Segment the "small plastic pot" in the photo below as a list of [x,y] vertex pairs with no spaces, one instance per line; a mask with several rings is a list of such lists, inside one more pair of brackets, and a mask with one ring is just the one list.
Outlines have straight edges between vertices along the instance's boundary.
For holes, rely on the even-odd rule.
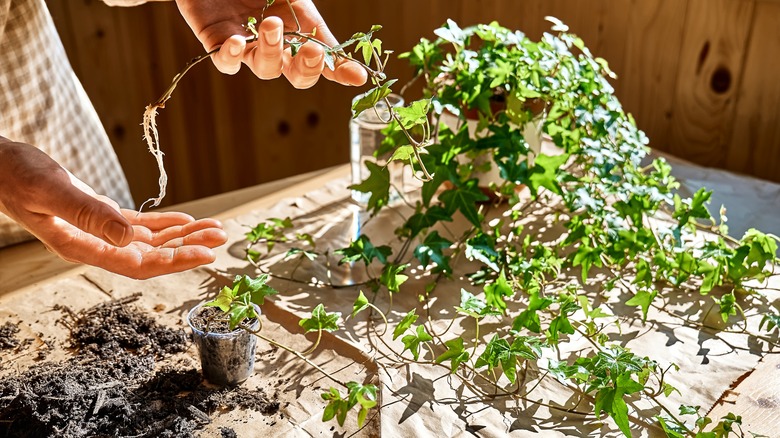
[[[257,337],[240,327],[228,333],[207,332],[195,327],[192,322],[192,318],[196,316],[203,306],[203,302],[192,309],[187,316],[187,322],[192,331],[193,340],[199,351],[203,376],[211,383],[222,386],[236,386],[244,381],[254,373],[255,356]],[[250,328],[256,331],[259,327],[259,320],[255,320]],[[256,313],[260,315],[259,307],[255,306]]]

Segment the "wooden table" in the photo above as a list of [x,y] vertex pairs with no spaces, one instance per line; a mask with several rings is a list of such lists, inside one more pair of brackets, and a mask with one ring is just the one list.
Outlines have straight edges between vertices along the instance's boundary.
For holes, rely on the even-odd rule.
[[[772,354],[767,356],[756,368],[732,384],[732,389],[726,392],[709,415],[717,419],[731,411],[743,416],[743,428],[772,437],[780,436],[780,355]],[[174,206],[168,209],[186,212],[196,217],[211,217],[219,219],[228,219],[256,209],[267,208],[285,198],[302,195],[334,179],[347,176],[349,172],[347,164],[256,186]],[[63,261],[47,251],[39,242],[29,242],[0,250],[0,295],[37,283],[45,283],[61,277],[77,275],[84,267]]]

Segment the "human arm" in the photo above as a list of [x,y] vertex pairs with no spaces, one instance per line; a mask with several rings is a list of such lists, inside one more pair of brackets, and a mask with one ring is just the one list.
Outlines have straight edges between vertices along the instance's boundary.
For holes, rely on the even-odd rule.
[[[234,74],[240,69],[241,63],[246,64],[260,79],[273,79],[283,74],[295,88],[308,88],[314,85],[321,75],[330,80],[346,85],[363,85],[367,79],[367,74],[359,65],[342,59],[336,62],[334,71],[324,65],[324,50],[320,45],[312,43],[304,44],[296,56],[292,57],[289,47],[285,49],[283,32],[296,30],[296,22],[286,0],[277,0],[264,11],[265,19],[258,24],[258,41],[247,44],[246,39],[251,34],[243,27],[250,15],[259,18],[264,1],[236,0],[216,2],[208,0],[175,0],[180,12],[204,47],[208,51],[221,47],[212,57],[217,68],[223,73]],[[311,0],[289,0],[302,32],[309,33],[314,29],[317,38],[331,47],[339,44]]]
[[228,239],[219,222],[210,219],[196,220],[184,213],[143,213],[122,209],[111,199],[97,194],[88,186],[63,168],[42,151],[28,144],[12,142],[0,136],[0,211],[6,214],[42,241],[49,250],[66,260],[97,266],[112,272],[138,279],[182,271],[212,262],[216,258],[212,248],[224,244]]

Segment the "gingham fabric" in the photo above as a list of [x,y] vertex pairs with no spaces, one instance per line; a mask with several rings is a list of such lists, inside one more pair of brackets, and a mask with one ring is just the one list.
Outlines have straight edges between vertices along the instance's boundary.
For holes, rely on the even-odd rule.
[[[68,60],[44,0],[0,0],[0,135],[13,141],[27,143],[38,147],[100,194],[107,195],[124,207],[132,207],[133,203],[128,185],[115,153],[97,115]],[[0,247],[34,238],[8,217],[0,213]],[[107,0],[110,5],[132,5],[144,2],[134,0],[125,1]]]

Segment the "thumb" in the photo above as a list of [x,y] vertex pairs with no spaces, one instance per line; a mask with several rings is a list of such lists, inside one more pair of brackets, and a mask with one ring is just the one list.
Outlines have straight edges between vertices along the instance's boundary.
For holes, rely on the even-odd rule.
[[96,195],[92,189],[74,176],[70,175],[71,182],[59,186],[63,189],[50,195],[50,202],[46,203],[40,212],[61,218],[81,230],[97,237],[113,245],[121,247],[128,245],[133,239],[134,232],[131,224],[120,212],[117,204],[108,198]]

